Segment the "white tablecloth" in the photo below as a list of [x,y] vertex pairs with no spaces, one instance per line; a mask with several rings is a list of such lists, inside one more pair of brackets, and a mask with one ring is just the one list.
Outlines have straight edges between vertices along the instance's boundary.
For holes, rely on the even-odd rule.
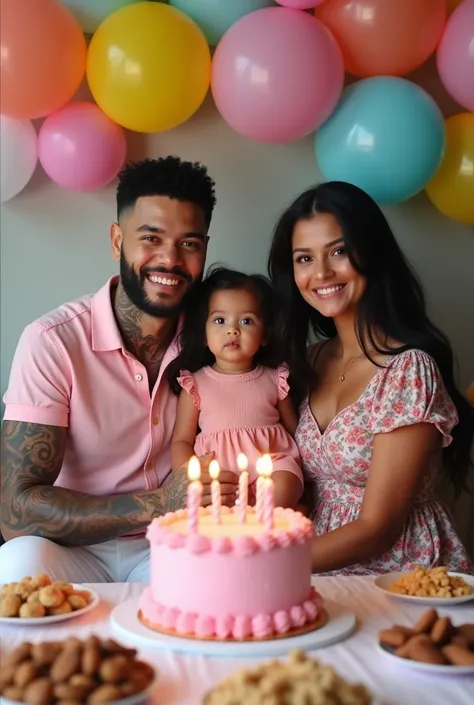
[[[332,664],[340,674],[352,681],[364,682],[385,703],[392,705],[474,705],[474,676],[435,676],[409,669],[402,663],[393,664],[376,651],[377,634],[380,629],[395,624],[411,624],[427,608],[388,597],[374,588],[372,578],[360,577],[328,578],[315,578],[313,582],[322,595],[344,605],[357,615],[359,623],[357,631],[343,642],[312,652],[319,660]],[[240,667],[252,665],[257,661],[246,659],[217,659],[166,652],[161,649],[138,649],[141,656],[156,666],[159,672],[159,678],[150,695],[151,702],[161,705],[200,705],[204,692]],[[144,584],[91,584],[103,601],[89,614],[61,623],[39,626],[1,626],[0,655],[26,640],[34,641],[62,639],[73,634],[81,639],[93,633],[101,637],[114,636],[109,626],[109,614],[115,605],[132,597],[139,597]],[[448,608],[441,608],[440,613],[449,615],[455,624],[474,622],[474,601]]]

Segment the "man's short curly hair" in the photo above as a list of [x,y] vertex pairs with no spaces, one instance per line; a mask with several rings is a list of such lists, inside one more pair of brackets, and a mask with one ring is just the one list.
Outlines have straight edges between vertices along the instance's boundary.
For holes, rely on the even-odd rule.
[[127,163],[119,175],[119,182],[116,195],[117,205],[117,219],[125,212],[133,208],[140,197],[147,196],[166,196],[180,201],[193,203],[203,209],[207,226],[209,226],[216,201],[215,192],[215,184],[208,174],[205,166],[198,162],[192,163],[173,156],[156,159],[147,159],[140,161]]

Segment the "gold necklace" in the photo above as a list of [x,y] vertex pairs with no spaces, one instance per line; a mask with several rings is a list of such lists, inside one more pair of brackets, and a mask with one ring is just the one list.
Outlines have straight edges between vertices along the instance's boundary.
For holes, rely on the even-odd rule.
[[351,358],[349,362],[345,368],[340,374],[338,378],[339,382],[341,382],[345,381],[345,376],[348,370],[354,361],[363,355],[365,354],[362,350],[360,353]]

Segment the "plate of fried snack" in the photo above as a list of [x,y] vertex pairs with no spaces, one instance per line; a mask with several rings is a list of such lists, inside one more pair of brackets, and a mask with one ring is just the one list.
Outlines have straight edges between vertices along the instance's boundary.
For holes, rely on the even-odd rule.
[[7,583],[1,586],[0,599],[0,623],[27,625],[31,624],[40,625],[61,621],[85,614],[97,606],[99,602],[99,597],[95,591],[80,584],[74,584],[64,581],[53,581],[49,575],[39,574],[33,577],[26,577],[18,582]]
[[71,637],[63,641],[45,642],[32,644],[25,642],[3,657],[0,667],[0,692],[2,703],[9,705],[23,704],[30,705],[58,705],[64,703],[95,705],[110,703],[117,705],[135,705],[144,700],[156,677],[155,669],[149,664],[136,658],[136,650],[127,648],[111,639],[100,640],[96,635],[83,640]]
[[463,603],[474,599],[474,576],[448,571],[447,567],[441,566],[430,569],[417,566],[412,572],[394,572],[378,576],[374,581],[376,587],[391,596],[409,601],[434,605],[453,605]]
[[401,662],[412,668],[425,671],[459,675],[464,674],[474,674],[474,623],[453,625],[449,616],[440,616],[435,609],[431,608],[422,614],[416,623],[411,626],[394,625],[379,632],[379,648],[382,653],[394,661]]
[[217,685],[204,696],[203,705],[233,705],[237,703],[260,703],[268,700],[279,705],[297,705],[303,702],[307,705],[332,705],[336,702],[340,705],[377,705],[376,699],[363,684],[351,684],[343,678],[329,665],[323,664],[300,650],[294,650],[289,653],[287,661],[272,660],[258,665],[253,668],[241,668],[234,675]]

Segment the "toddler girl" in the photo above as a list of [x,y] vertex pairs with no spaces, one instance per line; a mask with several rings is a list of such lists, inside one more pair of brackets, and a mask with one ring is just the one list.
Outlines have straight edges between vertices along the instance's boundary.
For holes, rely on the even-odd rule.
[[213,271],[193,293],[180,336],[181,352],[168,368],[168,377],[171,389],[179,398],[171,449],[173,471],[184,466],[192,455],[204,458],[214,456],[223,469],[237,473],[237,456],[243,452],[249,460],[249,497],[255,496],[252,490],[256,477],[256,461],[261,454],[269,453],[273,464],[275,505],[295,507],[303,489],[298,450],[292,436],[298,422],[289,396],[288,371],[279,360],[273,332],[274,296],[270,283],[262,276],[245,274],[220,267]]

